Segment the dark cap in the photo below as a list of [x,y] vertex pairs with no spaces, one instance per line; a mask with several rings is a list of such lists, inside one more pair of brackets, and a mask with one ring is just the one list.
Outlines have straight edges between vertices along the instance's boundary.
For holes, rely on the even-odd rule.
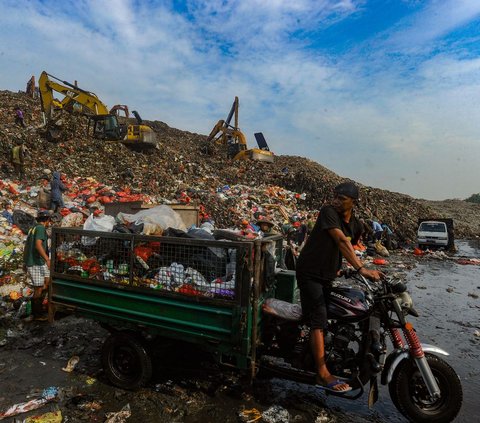
[[51,212],[48,210],[41,210],[39,211],[38,212],[36,218],[37,221],[46,221],[50,219],[51,217]]
[[274,224],[274,223],[267,219],[264,218],[262,219],[257,220],[256,224],[258,225],[262,224],[266,224],[272,226],[273,228]]
[[352,182],[345,182],[338,185],[333,189],[335,193],[340,195],[344,195],[353,199],[356,200],[359,198],[359,191],[357,186]]

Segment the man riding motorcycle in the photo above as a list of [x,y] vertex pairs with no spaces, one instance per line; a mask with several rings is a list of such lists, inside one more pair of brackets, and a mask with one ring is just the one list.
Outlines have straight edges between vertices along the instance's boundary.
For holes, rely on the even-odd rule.
[[326,366],[324,346],[324,331],[327,326],[327,314],[326,299],[329,294],[331,283],[336,277],[341,265],[342,256],[363,276],[372,281],[378,281],[385,276],[382,272],[365,268],[363,264],[356,255],[352,245],[356,243],[362,234],[362,225],[353,213],[353,207],[359,196],[358,186],[351,182],[345,182],[336,186],[334,190],[335,196],[331,204],[322,207],[313,229],[298,259],[296,267],[297,280],[300,291],[303,312],[311,329],[310,341],[317,372],[317,384],[326,390],[343,393],[352,390],[349,385],[331,374]]

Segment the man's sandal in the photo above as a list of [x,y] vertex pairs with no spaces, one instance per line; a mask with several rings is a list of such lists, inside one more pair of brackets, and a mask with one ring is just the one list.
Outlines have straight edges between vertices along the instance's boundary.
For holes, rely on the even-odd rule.
[[346,393],[352,390],[352,387],[349,386],[348,388],[339,390],[340,389],[334,389],[338,386],[347,384],[345,383],[347,382],[337,379],[325,385],[321,384],[318,384],[315,386],[326,391],[331,392],[338,394],[341,394]]

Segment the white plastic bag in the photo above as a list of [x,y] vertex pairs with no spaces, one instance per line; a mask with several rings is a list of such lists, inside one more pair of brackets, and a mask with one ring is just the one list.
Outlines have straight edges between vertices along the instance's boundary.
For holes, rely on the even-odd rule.
[[206,280],[200,272],[195,269],[188,267],[185,272],[185,283],[190,283],[196,285],[200,287],[210,287],[210,283]]
[[91,214],[84,223],[83,228],[84,230],[99,231],[108,232],[112,232],[113,227],[115,224],[115,219],[113,216],[109,216],[95,217]]
[[176,286],[183,284],[185,277],[185,270],[183,265],[179,263],[173,262],[170,266],[169,271],[171,272],[172,282],[173,285]]
[[[92,213],[84,223],[83,228],[84,230],[95,231],[108,232],[112,232],[113,226],[115,225],[115,221],[114,217],[110,216],[104,216],[95,218]],[[90,246],[96,243],[97,238],[93,237],[88,237],[84,236],[82,239],[82,244],[86,246]]]
[[[134,222],[138,225],[143,223],[144,224],[158,225],[162,230],[164,230],[170,227],[184,231],[188,230],[179,214],[170,207],[166,205],[162,205],[148,209],[142,210],[134,214],[118,213],[117,219],[125,223],[129,223]],[[149,225],[149,230],[151,233],[151,225]]]

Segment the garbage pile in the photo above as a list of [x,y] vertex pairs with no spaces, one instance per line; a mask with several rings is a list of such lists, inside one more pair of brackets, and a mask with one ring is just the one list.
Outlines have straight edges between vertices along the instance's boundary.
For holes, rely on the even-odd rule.
[[[218,227],[233,227],[239,218],[252,220],[263,214],[279,226],[320,208],[331,196],[332,188],[343,179],[339,176],[313,161],[299,157],[277,156],[274,164],[250,161],[234,162],[227,160],[222,146],[215,145],[206,152],[205,148],[206,136],[171,128],[160,121],[147,122],[157,132],[158,148],[149,154],[133,152],[120,143],[89,139],[86,135],[87,119],[80,115],[65,115],[62,119],[67,129],[65,137],[59,143],[50,143],[45,138],[39,100],[30,98],[26,94],[1,91],[0,96],[0,154],[7,159],[16,139],[22,139],[31,154],[26,171],[29,184],[36,187],[45,170],[62,172],[71,180],[85,178],[93,183],[84,189],[94,190],[94,195],[100,194],[95,184],[110,188],[109,194],[128,190],[129,195],[144,196],[147,203],[160,203],[182,202],[200,205]],[[360,217],[371,218],[388,224],[402,241],[414,241],[418,218],[429,214],[428,209],[409,196],[361,186]],[[15,126],[13,109],[16,105],[24,109],[26,128]],[[13,178],[12,170],[5,160],[0,171],[1,179]]]

